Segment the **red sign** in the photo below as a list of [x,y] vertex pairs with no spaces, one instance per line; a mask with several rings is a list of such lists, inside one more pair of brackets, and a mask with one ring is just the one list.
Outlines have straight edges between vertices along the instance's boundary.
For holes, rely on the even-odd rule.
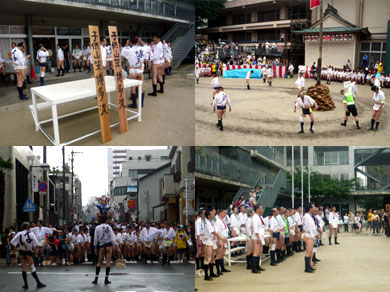
[[310,0],[310,9],[314,9],[316,7],[320,6],[320,0]]
[[128,208],[130,209],[134,209],[136,206],[136,201],[134,200],[128,200]]
[[41,182],[38,184],[38,188],[40,192],[45,192],[47,191],[47,187],[48,187],[46,183],[45,182]]

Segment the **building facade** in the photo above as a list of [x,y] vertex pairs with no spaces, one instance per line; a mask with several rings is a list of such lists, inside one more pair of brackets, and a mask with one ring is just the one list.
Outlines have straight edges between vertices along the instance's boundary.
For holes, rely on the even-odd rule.
[[[290,174],[293,168],[300,171],[301,157],[305,173],[307,168],[312,172],[318,172],[323,175],[342,181],[356,179],[359,183],[348,199],[341,199],[327,198],[320,203],[325,206],[336,206],[337,210],[344,211],[352,210],[355,212],[360,209],[358,202],[359,198],[374,196],[384,198],[384,204],[390,201],[390,147],[327,146],[287,146],[271,147],[262,146],[260,147],[196,147],[196,154],[196,204],[197,210],[201,207],[208,208],[226,208],[242,194],[247,201],[249,189],[259,186],[264,187],[263,199],[259,202],[267,209],[275,205],[292,206],[292,180],[286,175],[280,175],[280,173]],[[298,186],[301,182],[295,182],[294,191],[294,206],[301,205],[301,192]],[[305,203],[308,199],[308,194],[305,194]]]
[[[119,41],[124,44],[130,36],[136,34],[145,41],[152,39],[154,33],[164,34],[178,26],[182,29],[188,27],[181,35],[177,30],[175,35],[181,37],[191,30],[190,24],[194,21],[194,1],[186,0],[175,1],[171,0],[162,1],[154,0],[120,1],[112,0],[100,0],[96,1],[86,0],[16,0],[12,1],[3,1],[0,13],[0,54],[6,62],[9,68],[8,56],[11,46],[11,42],[19,42],[23,41],[26,45],[26,50],[31,55],[35,65],[40,65],[35,62],[35,55],[41,43],[54,54],[49,64],[55,60],[56,44],[64,45],[69,44],[70,53],[77,46],[89,45],[89,34],[88,25],[95,25],[100,27],[100,35],[109,39],[108,32],[108,25],[116,25],[118,29]],[[179,64],[193,47],[193,43],[187,46],[182,59],[176,59]],[[176,39],[169,39],[173,42]]]
[[[384,67],[386,63],[386,38],[388,31],[388,21],[390,18],[390,2],[385,0],[358,0],[354,1],[344,0],[330,1],[332,0],[323,0],[324,18],[323,16],[324,39],[322,51],[322,65],[327,66],[331,65],[341,69],[350,59],[353,69],[358,68],[362,66],[362,58],[364,54],[367,54],[369,62],[368,66],[372,69],[377,61],[382,62]],[[313,9],[311,14],[312,24],[310,28],[297,32],[302,36],[305,43],[305,64],[310,66],[313,62],[317,62],[319,43],[318,39],[319,33],[319,18],[320,14],[319,7]]]

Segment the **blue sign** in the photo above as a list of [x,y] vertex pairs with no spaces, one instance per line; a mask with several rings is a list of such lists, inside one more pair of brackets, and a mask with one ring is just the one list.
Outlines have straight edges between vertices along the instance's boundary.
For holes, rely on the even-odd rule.
[[34,204],[30,199],[29,197],[26,201],[25,205],[24,203],[23,211],[26,212],[35,212],[36,210],[36,208]]
[[47,184],[44,182],[40,182],[38,186],[39,191],[44,192],[48,191],[47,190]]

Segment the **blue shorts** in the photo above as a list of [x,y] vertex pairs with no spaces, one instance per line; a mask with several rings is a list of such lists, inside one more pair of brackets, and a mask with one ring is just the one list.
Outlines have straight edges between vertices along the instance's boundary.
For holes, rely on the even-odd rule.
[[98,245],[99,250],[101,248],[105,248],[113,245],[112,244],[111,242],[107,243],[106,243],[102,245]]
[[217,109],[220,110],[225,110],[226,108],[226,106],[217,106]]
[[277,238],[277,240],[280,240],[280,232],[275,233],[274,231],[272,236],[275,238]]
[[298,227],[301,232],[303,232],[303,227],[304,226],[300,225]]
[[47,63],[39,63],[40,67],[46,67]]

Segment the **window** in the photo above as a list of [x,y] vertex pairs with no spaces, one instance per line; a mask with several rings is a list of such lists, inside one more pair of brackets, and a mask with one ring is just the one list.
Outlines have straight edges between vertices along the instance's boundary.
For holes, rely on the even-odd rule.
[[363,42],[361,43],[360,62],[361,62],[363,55],[366,54],[368,55],[368,60],[369,64],[368,65],[370,69],[373,69],[377,61],[381,62],[385,65],[386,49],[386,44],[385,42],[381,42],[375,41],[377,42]]
[[151,155],[146,155],[145,157],[146,161],[151,161]]
[[250,14],[239,14],[237,15],[233,15],[232,18],[232,23],[233,25],[238,24],[243,24],[252,22],[250,20]]
[[347,165],[349,162],[348,151],[316,151],[315,153],[316,157],[315,161],[316,165],[320,166],[325,165]]
[[275,10],[262,11],[258,12],[258,16],[257,21],[260,22],[264,22],[280,20],[280,10],[278,9],[273,9]]
[[371,51],[381,51],[381,43],[372,43],[371,46]]
[[340,181],[347,181],[349,179],[348,174],[340,174]]
[[129,160],[132,160],[133,158],[134,157],[129,157]]
[[163,160],[168,160],[168,156],[161,156],[160,159]]
[[139,155],[138,160],[141,160],[141,157]]
[[138,175],[138,174],[137,170],[129,170],[128,174],[130,174],[127,176],[132,177],[137,177]]

